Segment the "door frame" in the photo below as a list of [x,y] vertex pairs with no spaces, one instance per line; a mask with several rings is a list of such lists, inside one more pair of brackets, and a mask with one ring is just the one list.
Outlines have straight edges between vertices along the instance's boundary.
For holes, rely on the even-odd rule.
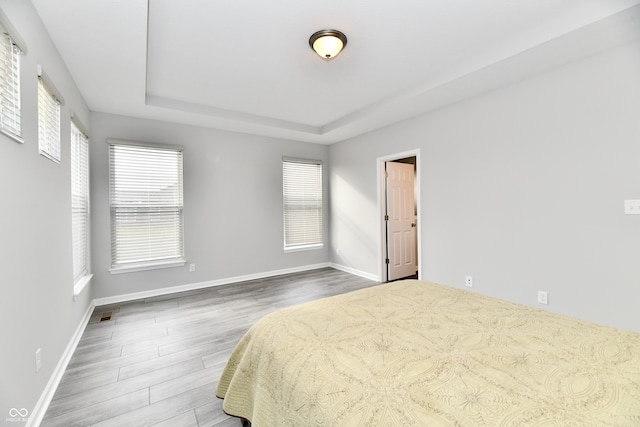
[[387,241],[386,224],[384,219],[386,202],[385,179],[385,163],[410,157],[416,157],[416,162],[415,168],[416,172],[414,185],[417,221],[416,234],[417,248],[416,259],[417,263],[418,279],[422,279],[422,264],[420,258],[422,251],[422,238],[421,240],[422,221],[420,195],[421,181],[421,168],[420,149],[416,149],[377,158],[377,179],[378,195],[377,199],[379,230],[378,235],[378,255],[379,277],[381,282],[385,282],[388,280],[386,264],[385,265]]

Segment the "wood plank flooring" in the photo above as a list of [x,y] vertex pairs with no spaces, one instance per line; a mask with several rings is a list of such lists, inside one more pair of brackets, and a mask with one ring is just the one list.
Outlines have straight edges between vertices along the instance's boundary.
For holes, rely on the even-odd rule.
[[[322,269],[104,306],[96,307],[40,426],[104,426],[239,427],[242,422],[223,413],[221,400],[214,396],[220,374],[234,346],[254,322],[263,316],[278,309],[375,285],[376,282],[329,268]],[[111,320],[98,323],[101,313],[113,311]]]

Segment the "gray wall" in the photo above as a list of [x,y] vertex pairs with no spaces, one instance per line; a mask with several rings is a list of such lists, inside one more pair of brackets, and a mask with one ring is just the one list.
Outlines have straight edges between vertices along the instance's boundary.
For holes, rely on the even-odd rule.
[[420,260],[424,279],[463,289],[465,275],[473,275],[475,292],[536,306],[537,290],[549,291],[549,310],[608,325],[640,331],[640,216],[623,214],[624,199],[640,199],[640,45],[635,43],[582,60],[503,88],[393,126],[331,146],[331,261],[372,274],[378,274],[377,244],[379,231],[376,176],[377,158],[408,150],[420,149],[422,231]]
[[[90,303],[92,291],[88,287],[77,300],[73,300],[70,180],[70,115],[72,110],[85,126],[89,128],[89,111],[30,2],[1,0],[0,7],[27,44],[27,54],[22,57],[22,110],[24,145],[0,134],[0,193],[2,197],[0,251],[1,268],[0,305],[0,425],[5,422],[11,408],[26,408],[31,414]],[[37,63],[41,65],[66,100],[61,110],[62,159],[59,165],[38,154],[37,125]],[[36,374],[34,354],[38,347],[42,349],[42,369]]]
[[[14,408],[34,409],[92,299],[214,281],[332,262],[369,275],[378,275],[377,158],[420,148],[422,273],[427,280],[462,288],[465,274],[474,276],[473,291],[535,306],[536,290],[549,291],[549,310],[640,332],[640,216],[623,215],[623,199],[640,199],[640,44],[635,44],[607,52],[417,118],[329,147],[96,113],[91,115],[29,1],[0,0],[0,6],[27,43],[29,53],[22,59],[24,145],[0,135],[0,189],[5,201],[0,212],[3,225],[0,253],[2,276],[0,291],[0,421]],[[107,143],[108,137],[184,145],[185,149],[185,249],[188,262],[198,265],[194,274],[185,267],[115,275],[108,274],[110,258]],[[325,231],[331,226],[331,249],[284,254],[282,250],[281,156],[323,159],[331,201],[326,197]],[[91,141],[92,242],[94,280],[75,302],[72,297],[69,118],[72,110],[89,129]],[[62,162],[58,165],[37,154],[36,64],[41,64],[65,98],[62,114]],[[34,352],[42,347],[43,369],[35,374]]]
[[[282,156],[288,156],[323,160],[327,169],[328,147],[322,145],[302,143],[249,135],[98,113],[92,113],[91,171],[93,260],[95,297],[100,298],[157,290],[168,287],[231,279],[244,276],[299,268],[328,262],[328,245],[319,250],[283,254],[282,185]],[[110,223],[108,197],[108,151],[107,138],[114,138],[180,145],[184,146],[184,206],[185,252],[188,263],[196,263],[196,272],[189,272],[188,266],[114,275],[107,272],[110,265]],[[328,221],[325,213],[325,241],[328,237]],[[328,212],[328,194],[325,198],[325,212]]]

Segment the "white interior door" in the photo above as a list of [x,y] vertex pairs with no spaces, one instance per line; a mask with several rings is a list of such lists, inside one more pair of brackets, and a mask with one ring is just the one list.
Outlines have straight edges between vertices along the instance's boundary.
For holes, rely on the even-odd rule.
[[414,165],[396,162],[386,162],[386,170],[387,236],[388,281],[414,275],[416,272],[416,235],[414,177]]

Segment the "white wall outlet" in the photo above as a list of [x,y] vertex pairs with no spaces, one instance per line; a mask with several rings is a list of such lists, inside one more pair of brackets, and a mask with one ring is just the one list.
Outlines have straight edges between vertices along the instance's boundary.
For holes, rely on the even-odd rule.
[[640,215],[640,200],[625,200],[625,214],[635,214]]
[[467,287],[473,287],[473,281],[472,276],[466,276],[465,283]]
[[538,291],[538,303],[547,305],[548,303],[548,295],[546,291]]
[[189,264],[189,272],[195,272],[196,270],[196,264]]
[[41,348],[38,348],[35,353],[35,364],[36,372],[37,372],[41,369],[42,365],[41,350]]

